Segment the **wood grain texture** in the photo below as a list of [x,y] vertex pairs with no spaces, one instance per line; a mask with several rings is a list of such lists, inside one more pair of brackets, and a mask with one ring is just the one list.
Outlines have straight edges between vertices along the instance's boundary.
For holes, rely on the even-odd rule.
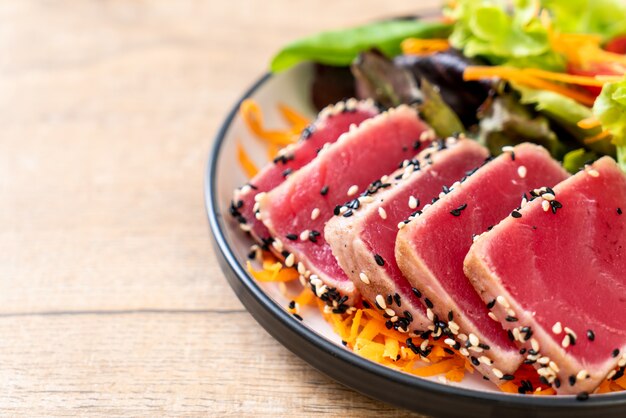
[[359,1],[325,1],[307,2],[280,0],[198,1],[0,0],[0,294],[0,415],[31,416],[109,415],[126,416],[182,415],[249,416],[404,416],[408,413],[374,401],[330,381],[275,342],[242,307],[224,280],[210,245],[202,195],[203,171],[212,139],[229,107],[245,88],[264,71],[272,54],[286,41],[324,29],[365,22],[377,17],[411,13],[434,6],[438,1]]

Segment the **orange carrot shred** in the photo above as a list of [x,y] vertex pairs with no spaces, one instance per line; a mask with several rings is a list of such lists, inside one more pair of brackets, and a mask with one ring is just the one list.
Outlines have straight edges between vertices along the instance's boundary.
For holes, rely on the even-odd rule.
[[241,144],[242,143],[237,143],[237,156],[238,160],[246,175],[249,179],[254,177],[259,171],[257,167],[251,159]]
[[407,38],[401,42],[401,47],[403,54],[412,55],[420,55],[443,51],[449,49],[450,45],[447,39],[427,39]]
[[577,126],[581,128],[582,129],[586,129],[586,130],[595,128],[601,126],[601,122],[598,119],[594,117],[590,117],[582,120],[577,123]]
[[585,138],[584,141],[585,144],[589,144],[601,141],[602,140],[611,136],[611,135],[609,131],[604,130],[599,133],[598,134],[591,137]]

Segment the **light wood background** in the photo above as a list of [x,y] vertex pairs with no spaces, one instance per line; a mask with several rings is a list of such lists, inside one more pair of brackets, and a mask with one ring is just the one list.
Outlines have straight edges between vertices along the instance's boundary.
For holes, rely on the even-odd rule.
[[203,172],[211,142],[225,113],[244,89],[264,71],[271,56],[286,41],[324,29],[365,22],[376,17],[410,13],[431,7],[439,1],[349,1],[237,0],[233,1],[147,0],[0,0],[0,416],[115,415],[119,416],[198,415],[225,416],[403,416],[407,413],[364,397],[327,379],[274,341],[242,307],[226,283],[211,249],[202,196]]

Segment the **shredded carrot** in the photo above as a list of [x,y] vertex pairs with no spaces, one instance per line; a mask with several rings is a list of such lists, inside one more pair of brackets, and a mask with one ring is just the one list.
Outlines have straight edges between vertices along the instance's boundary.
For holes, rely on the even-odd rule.
[[278,108],[281,114],[290,126],[291,129],[299,132],[309,125],[310,122],[308,118],[305,117],[301,114],[292,108],[284,104],[278,104]]
[[281,130],[266,130],[263,125],[263,116],[258,104],[251,99],[245,99],[240,106],[240,113],[244,122],[254,135],[261,139],[273,144],[285,146],[295,142],[298,138],[300,131],[296,131],[292,129],[280,131]]
[[602,131],[596,135],[586,138],[582,141],[586,144],[591,144],[597,142],[598,142],[611,136],[610,132],[606,130]]
[[401,42],[401,47],[403,54],[412,55],[421,55],[444,51],[450,48],[450,45],[447,39],[427,39],[407,38]]
[[550,82],[528,73],[528,69],[521,69],[497,66],[492,67],[484,66],[470,66],[465,69],[464,74],[464,80],[468,81],[473,80],[479,80],[484,78],[497,77],[505,80],[512,81],[534,88],[547,90],[555,92],[571,98],[579,102],[589,106],[593,105],[595,99],[589,95],[560,84]]
[[237,157],[239,162],[245,173],[248,178],[252,178],[258,173],[258,169],[245,150],[241,144],[242,143],[237,143]]
[[581,129],[585,129],[587,130],[596,128],[600,126],[601,126],[601,122],[596,118],[595,117],[591,117],[582,120],[577,123],[577,126],[581,128]]

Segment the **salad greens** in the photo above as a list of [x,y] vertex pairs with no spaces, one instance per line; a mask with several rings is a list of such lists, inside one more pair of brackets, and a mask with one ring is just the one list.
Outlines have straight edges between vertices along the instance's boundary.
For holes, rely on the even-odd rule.
[[467,57],[481,57],[495,65],[507,65],[519,67],[530,67],[561,71],[565,65],[564,60],[551,49],[547,31],[536,14],[536,2],[529,0],[513,0],[514,6],[512,15],[507,10],[507,2],[503,0],[462,0],[452,9],[447,9],[446,14],[456,22],[449,40],[452,46],[463,51]]
[[282,71],[303,61],[313,61],[324,64],[339,66],[349,66],[359,53],[373,48],[377,49],[387,56],[392,57],[401,53],[400,45],[401,41],[409,37],[424,38],[446,38],[450,32],[451,25],[443,22],[430,22],[418,20],[386,20],[358,27],[334,31],[324,32],[293,42],[281,50],[273,59],[270,66],[272,72]]
[[551,91],[533,89],[519,85],[515,83],[511,83],[515,90],[521,94],[520,103],[524,104],[533,105],[535,109],[552,120],[560,126],[574,139],[591,150],[603,154],[615,156],[615,147],[607,141],[601,141],[585,144],[584,140],[600,133],[600,127],[586,130],[578,127],[577,123],[582,120],[590,118],[594,115],[591,109],[579,103],[572,99]]
[[543,0],[542,4],[551,11],[554,21],[555,27],[559,30],[565,33],[585,33],[601,35],[605,40],[609,39],[617,35],[626,34],[626,3],[622,0]]
[[621,81],[605,84],[593,107],[593,112],[602,125],[613,137],[612,141],[617,147],[617,152],[618,162],[623,171],[626,172],[626,75]]

